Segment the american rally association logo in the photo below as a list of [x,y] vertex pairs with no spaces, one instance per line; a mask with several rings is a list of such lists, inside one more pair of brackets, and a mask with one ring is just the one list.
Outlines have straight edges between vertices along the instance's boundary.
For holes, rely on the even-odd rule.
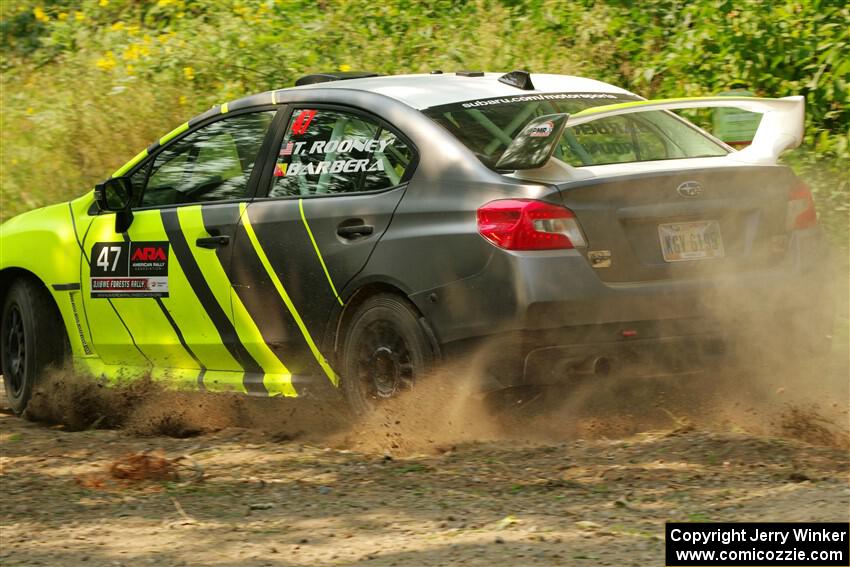
[[134,251],[131,258],[132,262],[153,262],[151,261],[163,262],[167,261],[166,248],[163,246],[145,246],[143,247],[137,247]]
[[682,196],[691,198],[700,196],[703,192],[703,186],[699,182],[695,181],[687,181],[682,183],[677,187],[676,191]]

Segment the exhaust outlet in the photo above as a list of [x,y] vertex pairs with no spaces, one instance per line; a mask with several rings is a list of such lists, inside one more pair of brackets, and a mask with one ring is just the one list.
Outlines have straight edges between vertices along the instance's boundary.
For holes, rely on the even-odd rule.
[[597,376],[606,376],[610,375],[613,369],[614,363],[611,358],[602,356],[603,357],[598,357],[593,360],[592,367],[593,374]]

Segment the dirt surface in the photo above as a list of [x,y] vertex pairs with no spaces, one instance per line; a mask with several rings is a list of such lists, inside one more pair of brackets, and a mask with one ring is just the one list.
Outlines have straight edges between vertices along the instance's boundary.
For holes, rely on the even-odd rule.
[[[1,413],[2,477],[0,562],[4,565],[475,565],[662,565],[664,521],[848,521],[850,514],[846,369],[842,364],[819,368],[820,389],[811,388],[811,377],[789,371],[758,382],[737,374],[722,383],[739,385],[734,396],[704,375],[673,388],[669,381],[595,385],[572,392],[569,401],[543,411],[515,402],[495,415],[491,406],[425,388],[366,420],[353,422],[343,408],[313,407],[303,400],[251,400],[240,396],[167,392],[149,384],[116,391],[65,377],[51,384],[53,404],[40,400],[40,417],[60,424],[36,423]],[[699,384],[710,384],[717,395],[699,395]]]

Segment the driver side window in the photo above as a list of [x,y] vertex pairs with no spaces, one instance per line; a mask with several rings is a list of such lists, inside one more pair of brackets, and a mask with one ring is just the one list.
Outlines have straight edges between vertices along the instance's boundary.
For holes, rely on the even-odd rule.
[[180,204],[238,199],[246,196],[249,178],[262,143],[275,112],[266,111],[234,116],[210,124],[173,143],[158,154],[151,164],[136,173],[133,180],[135,185],[144,187],[138,207],[155,207]]

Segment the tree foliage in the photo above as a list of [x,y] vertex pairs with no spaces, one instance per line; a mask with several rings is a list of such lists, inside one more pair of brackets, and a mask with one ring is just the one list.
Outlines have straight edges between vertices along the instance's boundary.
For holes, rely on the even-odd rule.
[[80,193],[171,127],[210,105],[253,92],[291,85],[301,74],[332,69],[366,69],[384,73],[414,72],[468,68],[580,74],[620,85],[647,97],[710,95],[734,87],[745,87],[761,96],[805,95],[807,103],[806,147],[790,155],[789,161],[815,182],[824,221],[847,232],[850,154],[850,7],[842,0],[646,0],[575,0],[437,0],[425,3],[408,0],[99,0],[2,2],[0,36],[3,52],[2,164],[3,218],[34,206]]

